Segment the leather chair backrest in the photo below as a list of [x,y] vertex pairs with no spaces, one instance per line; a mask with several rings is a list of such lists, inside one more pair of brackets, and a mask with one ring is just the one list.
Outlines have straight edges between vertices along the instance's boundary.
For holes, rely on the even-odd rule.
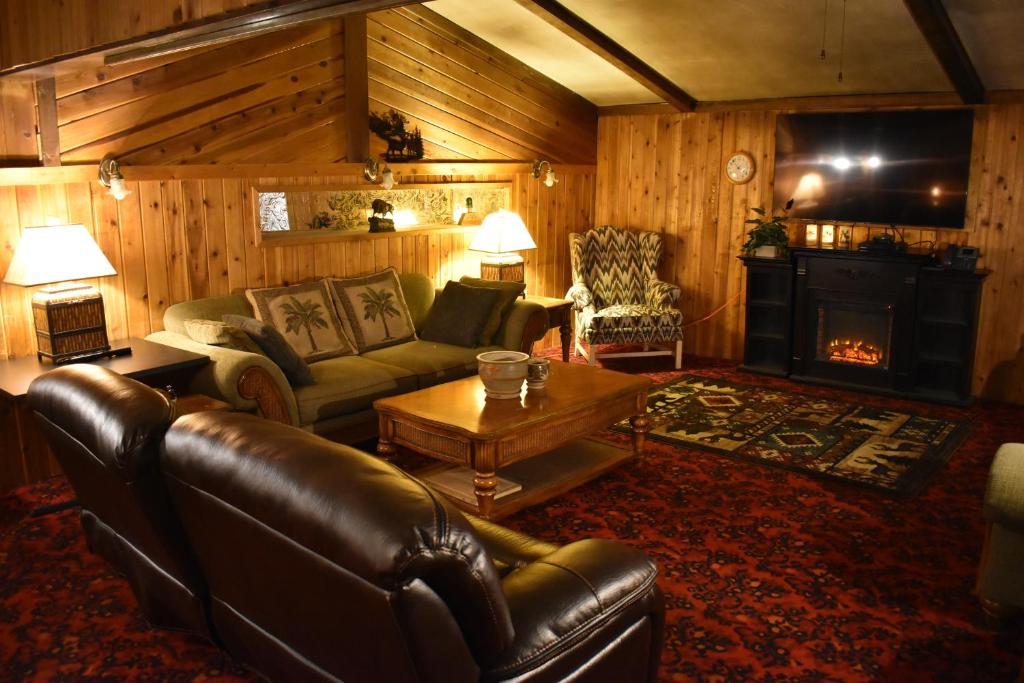
[[166,396],[136,381],[98,366],[84,364],[57,368],[33,380],[28,392],[28,401],[55,456],[81,503],[81,518],[90,548],[103,556],[129,578],[144,613],[153,623],[209,634],[205,614],[205,587],[167,494],[158,466],[159,446],[174,417],[174,407]]
[[584,233],[570,233],[570,257],[574,282],[581,282],[589,287],[595,298],[595,303],[598,308],[619,304],[644,304],[646,297],[646,282],[656,278],[662,251],[661,235],[653,232],[631,231],[610,226],[601,226]]
[[179,419],[166,435],[162,459],[164,476],[210,587],[212,622],[229,651],[269,677],[294,677],[298,669],[308,679],[358,681],[470,680],[513,641],[513,628],[498,573],[465,517],[447,501],[404,472],[370,455],[299,430],[243,414],[198,413]]

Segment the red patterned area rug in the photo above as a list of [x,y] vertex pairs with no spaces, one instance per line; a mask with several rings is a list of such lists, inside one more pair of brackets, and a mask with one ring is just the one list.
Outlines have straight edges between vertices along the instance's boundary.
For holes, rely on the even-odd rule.
[[[505,520],[506,525],[551,542],[564,543],[586,537],[613,538],[643,550],[658,562],[667,603],[666,638],[661,670],[664,681],[1013,681],[1024,652],[1018,630],[996,634],[986,628],[971,592],[982,540],[981,502],[989,463],[999,443],[1024,440],[1024,408],[992,404],[961,410],[803,386],[736,373],[733,365],[686,358],[686,374],[781,389],[949,420],[973,420],[975,429],[914,500],[897,499],[865,489],[660,442],[649,443],[647,454],[584,486]],[[63,479],[53,479],[0,497],[0,680],[114,680],[229,681],[257,679],[208,643],[179,633],[152,629],[140,617],[128,585],[86,550],[74,510],[31,519],[28,510],[72,497]],[[667,359],[624,359],[606,364],[613,369],[645,373],[661,383],[685,373],[665,371]],[[629,437],[609,431],[604,438],[626,444]]]

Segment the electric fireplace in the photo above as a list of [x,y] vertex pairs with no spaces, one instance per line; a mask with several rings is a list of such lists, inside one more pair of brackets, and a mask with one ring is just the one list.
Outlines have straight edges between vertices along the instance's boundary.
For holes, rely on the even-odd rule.
[[820,361],[888,370],[890,363],[894,305],[823,299],[818,301],[817,309],[816,346],[816,359]]
[[797,257],[793,347],[793,375],[802,379],[837,385],[899,392],[910,386],[913,354],[917,280],[921,262],[913,257],[875,258],[840,253],[802,252]]
[[972,368],[982,284],[988,272],[974,272],[937,267],[929,254],[792,247],[787,260],[745,256],[747,296],[744,335],[744,370],[810,382],[964,405],[970,402],[973,373]]

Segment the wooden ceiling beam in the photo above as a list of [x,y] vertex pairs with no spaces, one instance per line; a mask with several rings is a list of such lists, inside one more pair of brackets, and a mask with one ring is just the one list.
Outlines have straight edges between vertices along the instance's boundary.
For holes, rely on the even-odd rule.
[[53,78],[37,80],[35,86],[39,157],[44,166],[61,166],[55,82]]
[[680,111],[688,112],[694,110],[697,101],[684,90],[593,26],[555,0],[516,0],[519,4],[585,47],[592,51],[656,94]]
[[109,43],[27,64],[17,65],[0,70],[0,77],[13,76],[32,76],[36,78],[49,78],[69,71],[135,61],[233,41],[275,31],[310,22],[334,19],[415,4],[417,0],[299,0],[281,5],[270,2],[172,27],[140,36]]
[[369,155],[369,104],[368,81],[367,26],[366,14],[361,14],[344,17],[344,54],[343,61],[344,105],[345,109],[344,124],[346,140],[346,160],[355,163],[366,159]]
[[213,21],[193,29],[177,33],[173,36],[141,41],[129,48],[106,55],[105,64],[110,65],[165,55],[196,48],[228,42],[293,27],[305,23],[340,18],[417,3],[412,0],[300,0],[285,5],[227,20]]
[[963,103],[968,104],[979,104],[985,102],[985,90],[983,84],[946,11],[940,0],[904,0],[904,3]]

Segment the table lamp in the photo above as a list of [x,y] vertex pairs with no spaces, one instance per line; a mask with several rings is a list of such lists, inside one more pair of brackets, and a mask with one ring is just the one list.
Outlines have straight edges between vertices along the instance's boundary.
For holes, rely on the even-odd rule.
[[523,259],[516,251],[535,249],[536,245],[518,214],[504,209],[500,209],[485,216],[479,231],[468,248],[472,251],[483,252],[487,255],[481,259],[481,278],[491,280],[525,282],[525,271]]
[[39,360],[46,357],[56,364],[99,357],[110,354],[102,296],[95,287],[75,280],[116,275],[115,270],[84,226],[79,224],[33,227],[25,228],[4,280],[5,283],[27,287],[47,285],[34,294],[32,304]]

